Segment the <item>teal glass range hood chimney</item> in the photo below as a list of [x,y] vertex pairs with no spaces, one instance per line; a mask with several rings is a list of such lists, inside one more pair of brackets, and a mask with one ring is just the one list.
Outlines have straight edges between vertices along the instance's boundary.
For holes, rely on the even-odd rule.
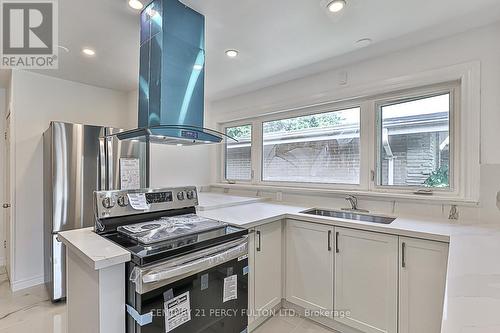
[[168,144],[188,144],[221,143],[226,138],[225,134],[204,128],[204,85],[205,63],[205,20],[204,16],[176,0],[153,0],[141,13],[140,60],[138,128],[117,134],[118,139],[136,139],[145,138],[152,142]]

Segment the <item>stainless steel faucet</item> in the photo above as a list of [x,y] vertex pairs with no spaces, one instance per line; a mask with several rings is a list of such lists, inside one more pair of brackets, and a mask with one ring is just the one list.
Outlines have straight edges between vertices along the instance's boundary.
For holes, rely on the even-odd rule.
[[349,195],[344,199],[350,203],[352,211],[353,210],[357,210],[357,205],[358,201],[356,197],[352,195]]
[[449,216],[448,218],[451,220],[458,220],[459,218],[459,213],[458,209],[456,205],[451,205]]
[[349,195],[344,199],[350,203],[351,208],[342,208],[342,210],[356,211],[359,212],[368,212],[368,210],[360,209],[358,207],[358,198],[352,195]]

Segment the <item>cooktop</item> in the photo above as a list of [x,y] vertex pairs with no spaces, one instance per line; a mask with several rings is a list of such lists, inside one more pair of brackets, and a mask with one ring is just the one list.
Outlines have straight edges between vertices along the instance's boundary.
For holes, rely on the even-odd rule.
[[132,255],[132,261],[136,264],[141,266],[156,262],[167,258],[171,258],[179,255],[184,254],[220,243],[226,242],[230,240],[238,238],[248,234],[248,230],[241,228],[225,225],[215,228],[207,229],[192,233],[171,238],[161,241],[148,244],[145,244],[123,233],[117,231],[110,233],[100,235],[130,251]]

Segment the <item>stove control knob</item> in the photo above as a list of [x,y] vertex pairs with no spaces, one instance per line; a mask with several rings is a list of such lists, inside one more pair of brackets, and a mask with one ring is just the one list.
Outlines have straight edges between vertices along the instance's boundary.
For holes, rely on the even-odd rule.
[[182,192],[178,192],[177,195],[177,199],[180,200],[184,200],[184,192],[180,191]]
[[109,197],[105,197],[102,201],[102,205],[107,209],[109,209],[113,207],[114,207],[115,203],[113,199]]
[[121,207],[125,207],[128,206],[129,202],[128,197],[126,196],[119,196],[117,201],[119,206]]
[[194,192],[191,190],[190,190],[186,192],[187,196],[187,199],[192,200],[194,197]]

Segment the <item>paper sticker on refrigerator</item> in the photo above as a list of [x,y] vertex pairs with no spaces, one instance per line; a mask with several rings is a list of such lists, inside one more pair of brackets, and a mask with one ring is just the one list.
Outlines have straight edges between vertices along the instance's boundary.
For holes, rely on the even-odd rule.
[[120,158],[120,185],[122,190],[133,189],[139,189],[141,186],[140,182],[141,178],[140,167],[140,160],[137,158]]

